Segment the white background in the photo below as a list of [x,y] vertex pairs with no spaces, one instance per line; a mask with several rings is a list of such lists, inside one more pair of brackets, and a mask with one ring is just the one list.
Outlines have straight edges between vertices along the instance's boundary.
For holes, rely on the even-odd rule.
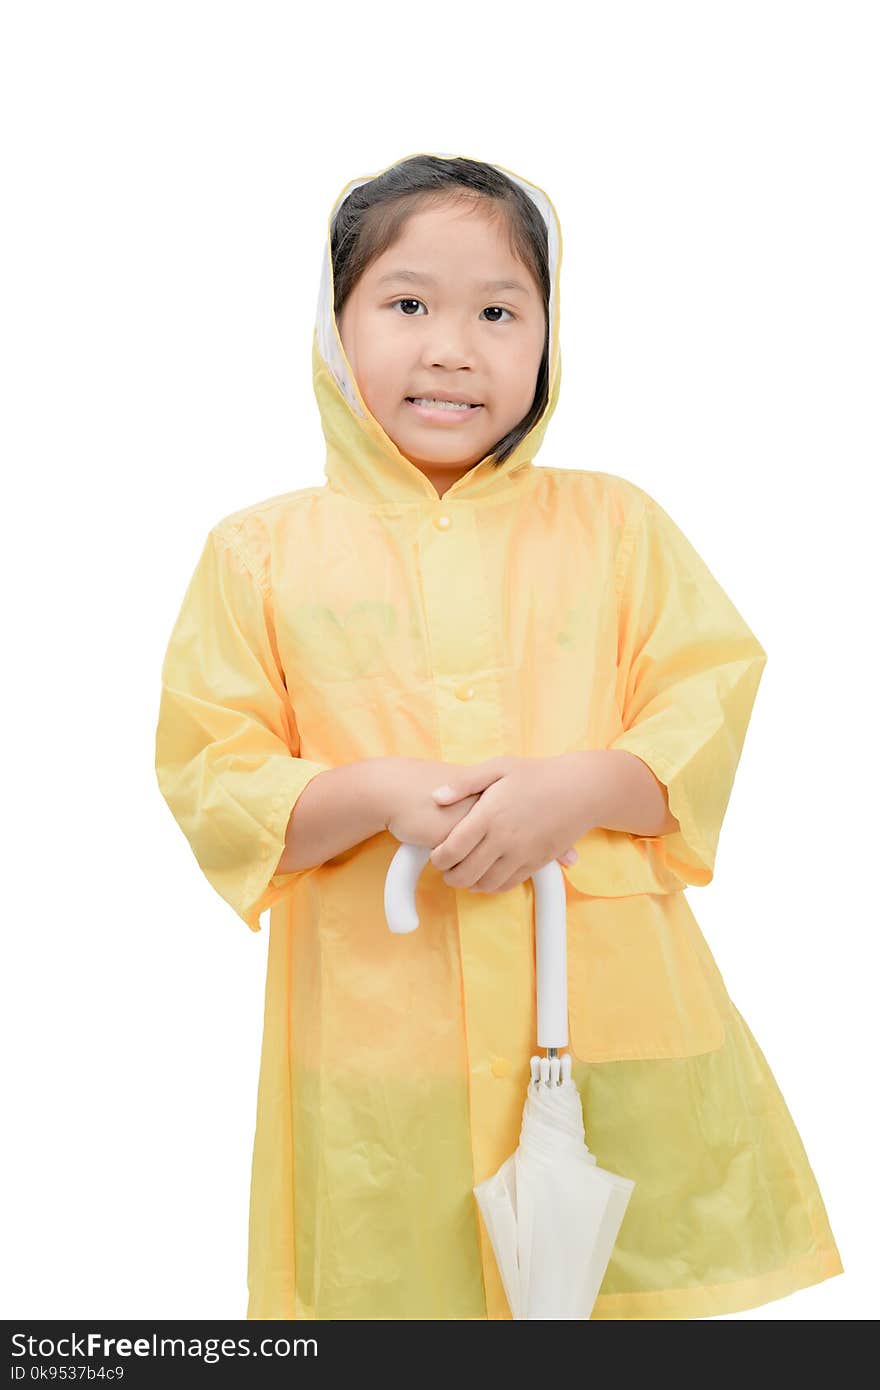
[[571,8],[484,4],[297,7],[262,3],[30,3],[6,3],[0,37],[4,515],[4,970],[3,1316],[9,1318],[244,1318],[249,1184],[269,926],[252,935],[204,880],[154,781],[153,746],[161,657],[207,530],[235,508],[323,480],[323,442],[310,374],[311,333],[329,208],[345,184],[415,152],[452,152],[501,164],[544,188],[562,218],[562,392],[538,462],[621,473],[655,495],[696,546],[769,653],[710,885],[688,896],[733,997],[763,1049],[795,1119],[825,1200],[846,1274],[737,1316],[746,1319],[862,1319],[876,1316],[877,896],[878,204],[878,8],[860,3],[613,3]]

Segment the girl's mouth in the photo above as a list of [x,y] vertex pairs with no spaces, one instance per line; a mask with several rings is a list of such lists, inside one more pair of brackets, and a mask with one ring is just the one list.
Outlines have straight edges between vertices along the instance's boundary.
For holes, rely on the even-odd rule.
[[444,424],[460,423],[471,418],[483,407],[481,403],[472,405],[435,401],[424,403],[424,398],[406,398],[406,402],[414,411],[418,417],[428,422],[440,422]]

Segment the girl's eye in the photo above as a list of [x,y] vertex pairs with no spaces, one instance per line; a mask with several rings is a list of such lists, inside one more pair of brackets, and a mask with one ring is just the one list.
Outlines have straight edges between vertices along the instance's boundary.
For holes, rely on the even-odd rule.
[[[401,305],[419,305],[424,302],[414,298],[401,298],[392,302],[392,308]],[[507,314],[512,320],[515,316],[510,311],[500,306],[488,306],[488,311],[492,311],[496,310],[503,314]],[[405,316],[416,316],[418,315],[406,313]],[[496,319],[489,322],[501,322],[502,320]]]
[[[422,302],[413,298],[403,298],[393,301],[392,307],[402,304],[418,305]],[[407,314],[406,316],[415,316]]]

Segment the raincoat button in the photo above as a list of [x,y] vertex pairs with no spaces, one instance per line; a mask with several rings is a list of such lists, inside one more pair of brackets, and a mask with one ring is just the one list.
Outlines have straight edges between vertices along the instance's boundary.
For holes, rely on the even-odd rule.
[[510,1070],[510,1064],[508,1059],[503,1057],[496,1057],[491,1064],[491,1071],[494,1077],[500,1078],[508,1075]]
[[476,692],[472,686],[462,685],[456,689],[456,695],[459,700],[468,700],[474,697]]
[[441,514],[434,518],[434,524],[437,529],[444,530],[449,528],[452,523],[451,517],[447,514]]

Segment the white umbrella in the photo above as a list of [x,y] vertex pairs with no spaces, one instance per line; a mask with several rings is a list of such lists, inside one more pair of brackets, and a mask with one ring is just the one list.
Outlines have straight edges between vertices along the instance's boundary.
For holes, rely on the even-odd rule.
[[[531,1057],[531,1076],[517,1149],[492,1176],[473,1188],[489,1235],[514,1320],[589,1320],[634,1186],[634,1181],[601,1169],[586,1144],[581,1097],[571,1078],[571,1056],[558,1056],[558,1049],[568,1045],[565,885],[559,863],[554,860],[532,875],[536,908],[536,966],[538,1046],[547,1049],[546,1057]],[[430,854],[430,848],[402,843],[390,863],[385,884],[385,913],[391,932],[408,933],[419,925],[415,907],[416,881]]]

